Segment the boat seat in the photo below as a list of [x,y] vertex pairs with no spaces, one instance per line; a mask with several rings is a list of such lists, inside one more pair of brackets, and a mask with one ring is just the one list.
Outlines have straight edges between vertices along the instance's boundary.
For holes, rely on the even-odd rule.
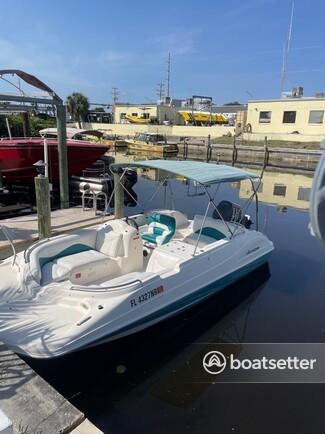
[[175,233],[176,223],[175,218],[168,215],[158,213],[154,212],[155,213],[151,213],[150,217],[147,223],[148,225],[148,231],[141,235],[142,239],[150,243],[158,245],[166,244],[173,236]]
[[217,240],[229,237],[231,234],[229,230],[222,220],[218,220],[210,217],[206,217],[205,222],[204,216],[200,215],[195,215],[193,222],[193,233],[199,233],[204,220],[204,226],[203,225],[202,231],[202,235],[208,236]]
[[117,261],[96,250],[90,250],[55,259],[42,267],[42,284],[52,281],[57,281],[70,280],[71,283],[86,284],[108,277],[114,277],[120,274],[120,268]]
[[[198,246],[198,248],[201,248],[213,243],[214,243],[217,241],[216,239],[206,235],[201,234],[200,239],[198,233],[192,233],[183,240],[185,242],[194,246]],[[199,241],[198,244],[197,243],[199,237]]]

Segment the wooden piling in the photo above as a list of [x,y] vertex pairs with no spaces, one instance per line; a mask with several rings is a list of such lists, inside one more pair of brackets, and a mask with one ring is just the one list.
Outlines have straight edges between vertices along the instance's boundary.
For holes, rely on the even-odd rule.
[[36,203],[37,207],[38,219],[38,229],[39,239],[49,238],[51,235],[51,209],[50,204],[49,183],[49,179],[41,175],[34,178],[35,184]]

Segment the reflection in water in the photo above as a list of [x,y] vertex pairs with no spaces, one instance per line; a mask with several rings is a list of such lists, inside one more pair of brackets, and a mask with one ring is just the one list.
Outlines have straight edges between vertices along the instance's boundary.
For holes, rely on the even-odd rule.
[[[313,179],[311,174],[310,176],[298,174],[273,172],[269,171],[265,171],[258,192],[259,201],[272,204],[276,204],[280,206],[291,207],[301,209],[308,209],[309,205],[309,197]],[[239,194],[241,198],[249,198],[252,193],[252,187],[250,182],[242,181],[240,184],[240,192]],[[258,172],[250,169],[250,171],[258,173]]]

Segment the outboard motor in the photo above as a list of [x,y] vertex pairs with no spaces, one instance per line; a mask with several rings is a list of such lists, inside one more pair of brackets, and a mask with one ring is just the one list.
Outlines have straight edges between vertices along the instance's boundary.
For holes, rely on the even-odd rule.
[[131,169],[127,169],[124,176],[124,186],[126,190],[124,193],[124,205],[129,207],[133,207],[136,206],[137,196],[136,192],[134,191],[132,187],[137,183],[138,178],[136,170]]
[[213,211],[212,217],[216,219],[223,219],[228,222],[236,222],[241,224],[245,226],[248,230],[252,224],[252,221],[249,215],[243,215],[242,211],[239,205],[232,203],[233,202],[223,200],[218,204],[217,209]]

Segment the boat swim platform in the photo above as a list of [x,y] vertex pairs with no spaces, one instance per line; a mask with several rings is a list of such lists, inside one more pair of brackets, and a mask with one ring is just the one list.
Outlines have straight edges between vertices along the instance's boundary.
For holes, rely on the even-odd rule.
[[54,433],[99,434],[103,432],[98,429],[75,407],[61,395],[32,369],[17,355],[0,342],[0,408],[13,424],[14,432],[21,432],[42,433]]
[[[51,212],[51,232],[53,236],[77,230],[83,228],[101,224],[114,218],[114,216],[95,215],[93,209],[83,210],[81,206],[64,209],[55,210]],[[17,252],[24,250],[33,243],[38,240],[38,218],[37,213],[0,220],[0,224],[6,227],[15,247]],[[9,257],[12,253],[12,249],[8,241],[2,231],[0,231],[0,260]]]

